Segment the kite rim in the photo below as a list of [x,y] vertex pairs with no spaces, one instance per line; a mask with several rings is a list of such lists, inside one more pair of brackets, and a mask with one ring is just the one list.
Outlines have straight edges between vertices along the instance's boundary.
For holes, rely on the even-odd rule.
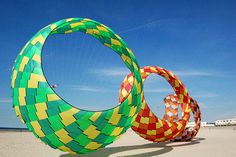
[[[90,131],[87,135],[86,133],[87,137],[91,142],[89,144],[93,145],[94,142],[100,145],[100,146],[95,145],[94,147],[90,146],[87,149],[84,144],[83,149],[79,148],[73,151],[79,154],[81,153],[84,154],[84,148],[88,152],[94,151],[107,145],[115,141],[131,127],[133,121],[139,110],[141,105],[142,81],[138,63],[134,55],[123,40],[114,32],[108,27],[96,21],[90,19],[84,18],[71,18],[58,21],[48,25],[37,32],[25,45],[19,54],[15,62],[14,66],[12,70],[12,86],[13,94],[12,96],[14,101],[12,106],[15,108],[16,114],[22,121],[24,123],[26,123],[28,129],[33,132],[35,136],[45,143],[54,148],[52,143],[49,143],[42,140],[42,138],[54,133],[47,133],[43,132],[43,136],[37,132],[31,124],[33,121],[38,123],[42,120],[47,119],[53,116],[54,117],[67,111],[61,111],[54,115],[47,115],[46,118],[39,118],[35,120],[30,120],[32,119],[26,116],[26,120],[22,115],[29,116],[29,112],[22,114],[20,108],[27,105],[29,106],[28,102],[22,105],[22,104],[18,99],[15,105],[15,97],[17,100],[20,96],[17,93],[20,88],[24,88],[24,90],[31,88],[37,89],[40,88],[47,88],[51,90],[49,91],[60,99],[58,100],[62,100],[66,106],[70,106],[73,110],[73,115],[79,112],[84,111],[83,115],[89,115],[89,113],[93,113],[96,116],[100,114],[105,113],[108,117],[112,116],[106,121],[106,126],[111,125],[116,129],[111,129],[112,132],[103,135],[107,136],[104,137],[105,141],[94,141],[94,138],[89,137],[94,132]],[[68,30],[72,31],[68,33],[79,31],[88,34],[97,39],[104,45],[112,49],[112,51],[119,55],[121,59],[126,66],[135,76],[134,83],[134,87],[129,94],[129,100],[128,98],[121,103],[114,107],[106,110],[95,111],[91,111],[77,108],[63,99],[50,85],[43,70],[42,63],[42,56],[41,56],[44,44],[47,38],[52,34],[66,34]],[[33,58],[37,54],[37,61],[39,64],[38,70],[40,70],[40,74],[43,78],[45,83],[45,87],[40,87],[37,83],[37,87],[22,84],[29,81],[32,75],[31,74],[38,74],[38,71],[34,72],[34,68],[38,66],[34,65],[29,71],[24,68],[27,63],[23,63],[22,58],[25,57],[34,60]],[[30,78],[28,78],[22,83],[15,79],[18,75],[18,72],[26,73],[30,73]],[[73,30],[74,27],[68,28],[65,26],[76,23],[81,23],[84,22],[88,22],[86,27],[77,27]],[[97,36],[95,32],[97,30],[103,31],[101,29],[105,30],[111,34],[105,35],[101,35]],[[37,48],[39,53],[33,52],[28,56],[26,56],[30,54],[24,52],[31,51],[32,47]],[[62,146],[56,144],[55,147],[56,148],[66,152],[71,152],[66,148],[59,148]],[[113,122],[109,120],[109,119],[114,120],[113,114],[115,116],[117,111],[120,117],[115,119],[119,122]],[[97,124],[95,124],[96,120],[91,120],[91,126],[98,128]],[[97,130],[99,134],[103,133],[102,131],[106,130],[104,126]],[[90,26],[95,27],[92,33],[87,31],[89,28],[91,32]],[[63,123],[65,125],[59,130],[65,130],[65,127],[71,124],[71,123],[67,125]],[[37,79],[33,78],[33,83],[37,82]],[[51,100],[43,100],[44,104],[45,103]],[[102,117],[102,120],[105,122],[106,117]],[[61,141],[64,146],[68,143]],[[37,47],[38,42],[41,43],[41,46]],[[41,36],[44,40],[37,39]],[[105,39],[110,39],[110,42],[105,41]],[[38,102],[31,103],[35,105],[40,102]],[[51,127],[52,124],[50,124],[45,127]],[[23,65],[23,70],[19,67]],[[34,94],[30,97],[38,95],[36,94]],[[116,40],[114,44],[112,40]],[[126,106],[126,110],[122,108]],[[23,98],[26,98],[29,93]],[[42,125],[39,125],[40,130]],[[82,129],[83,132],[87,129]],[[30,48],[27,50],[24,48]],[[129,113],[127,115],[127,109]],[[57,139],[61,137],[58,136]],[[46,89],[43,89],[44,92]],[[45,94],[38,94],[43,95]]]
[[[190,97],[186,88],[182,82],[176,75],[169,71],[164,68],[156,66],[145,66],[140,68],[140,72],[142,77],[143,83],[143,85],[146,79],[149,75],[154,74],[159,76],[163,78],[167,81],[174,91],[175,93],[180,99],[180,93],[176,93],[177,92],[174,87],[169,81],[169,80],[157,72],[160,72],[160,69],[164,71],[164,73],[168,75],[169,76],[171,76],[175,79],[173,80],[178,80],[182,87],[181,88],[185,90],[180,92],[183,94],[185,93],[185,98],[188,99],[184,101],[184,98],[183,98],[181,103],[183,103],[187,106],[181,105],[183,106],[181,109],[182,113],[184,113],[181,118],[177,122],[173,122],[176,124],[180,123],[182,125],[181,129],[178,129],[178,132],[174,133],[172,131],[172,137],[169,137],[163,136],[164,140],[161,139],[160,141],[156,141],[154,142],[163,142],[171,139],[172,138],[177,136],[183,132],[188,120],[189,120],[190,116],[190,110],[191,112],[190,105]],[[136,123],[140,124],[140,121],[137,121],[138,116],[142,117],[143,116],[139,113],[142,112],[142,108],[143,109],[147,106],[149,109],[158,120],[159,121],[163,121],[163,119],[158,117],[157,115],[152,112],[146,101],[144,95],[145,91],[143,89],[142,94],[142,106],[131,128],[136,133],[141,137],[145,139],[150,141],[154,141],[154,140],[149,139],[146,137],[141,136],[141,135],[145,135],[144,133],[140,133],[137,129],[139,128],[135,126],[135,122]],[[124,89],[123,84],[129,77],[134,77],[132,76],[134,75],[130,74],[126,76],[122,83],[120,90],[121,91]],[[144,71],[148,69],[151,71]],[[134,127],[137,128],[135,131]],[[146,130],[150,130],[148,129],[143,129]],[[172,124],[174,124],[173,123],[169,123]],[[165,132],[164,130],[163,133]]]

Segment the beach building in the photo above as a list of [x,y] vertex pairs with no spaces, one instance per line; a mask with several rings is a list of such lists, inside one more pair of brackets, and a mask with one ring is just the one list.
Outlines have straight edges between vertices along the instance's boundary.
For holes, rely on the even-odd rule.
[[[201,123],[201,127],[214,127],[215,126],[214,123],[202,122]],[[187,125],[187,127],[194,127],[196,125],[195,122],[189,122]]]
[[227,126],[236,125],[236,115],[234,118],[228,119],[224,119],[215,121],[215,126]]

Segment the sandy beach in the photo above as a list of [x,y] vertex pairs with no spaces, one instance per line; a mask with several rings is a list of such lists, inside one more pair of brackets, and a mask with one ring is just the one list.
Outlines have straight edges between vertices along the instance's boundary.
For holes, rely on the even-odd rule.
[[91,153],[84,155],[71,155],[67,153],[52,149],[36,139],[32,133],[28,132],[4,131],[0,131],[0,157],[79,157],[133,157],[131,156],[140,157],[149,157],[153,156],[166,157],[174,156],[178,157],[185,156],[193,157],[206,156],[214,155],[214,157],[236,157],[236,126],[234,127],[226,127],[202,128],[197,136],[194,140],[190,142],[160,143],[159,144],[146,141],[141,138],[137,135],[131,130],[127,131],[120,139],[116,141],[112,144],[107,147]]

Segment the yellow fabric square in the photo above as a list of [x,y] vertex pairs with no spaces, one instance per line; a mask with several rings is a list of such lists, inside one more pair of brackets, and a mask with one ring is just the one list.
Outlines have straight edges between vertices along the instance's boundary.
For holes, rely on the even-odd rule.
[[124,88],[121,93],[124,98],[127,94],[128,94],[126,90]]
[[84,147],[87,149],[94,150],[99,148],[99,147],[103,145],[96,142],[90,142],[89,144]]
[[153,115],[153,113],[151,112],[149,112],[149,116],[152,117]]
[[73,20],[73,18],[70,18],[66,19],[67,22],[69,22]]
[[149,117],[141,117],[140,122],[144,124],[149,124]]
[[184,95],[187,95],[188,93],[187,89],[185,87],[184,91]]
[[36,105],[35,103],[36,110],[39,111],[43,111],[47,110],[47,104],[45,103],[37,103]]
[[66,30],[65,33],[66,34],[72,33],[72,30]]
[[145,107],[145,103],[146,101],[144,99],[144,103],[141,103],[141,109],[143,109],[143,111]]
[[65,129],[61,129],[61,130],[55,132],[55,134],[59,137],[60,141],[64,143],[65,144],[66,144],[73,140],[69,135],[68,137],[68,133]]
[[100,35],[100,33],[97,29],[93,29],[93,33],[97,35]]
[[20,65],[19,70],[19,71],[23,71],[26,64],[28,63],[29,59],[28,57],[24,56]]
[[164,73],[163,75],[168,82],[170,79],[168,74]]
[[41,58],[38,54],[34,54],[33,58],[32,59],[37,62],[40,63],[41,63]]
[[71,154],[75,154],[77,153],[73,151],[69,148],[65,146],[63,146],[59,147],[60,150],[71,153]]
[[168,136],[168,135],[172,134],[172,131],[173,130],[169,129],[168,130],[164,132],[164,136]]
[[174,74],[171,72],[169,72],[170,76],[174,77]]
[[30,80],[41,81],[42,82],[46,82],[46,80],[44,76],[42,75],[32,73],[30,77]]
[[135,123],[131,124],[137,128],[139,127],[139,123],[135,121],[133,122]]
[[131,104],[132,102],[132,94],[129,94],[128,98],[126,99],[128,99],[128,103]]
[[51,30],[53,30],[57,27],[56,24],[53,24],[49,27],[51,27]]
[[70,24],[71,28],[74,28],[81,25],[85,25],[84,24],[80,22],[78,22]]
[[118,113],[119,109],[119,106],[117,107],[113,110],[113,113],[111,117],[108,122],[114,125],[117,125],[121,117],[121,114]]
[[28,82],[28,88],[38,88],[38,84],[39,80],[41,82],[46,82],[46,80],[44,76],[42,75],[34,74],[32,73],[30,77],[30,80]]
[[19,106],[15,106],[14,108],[17,116],[21,115],[20,108],[19,110]]
[[92,21],[90,19],[86,18],[85,18],[80,22]]
[[140,69],[140,73],[144,73],[144,69]]
[[93,29],[87,29],[86,32],[88,34],[94,34],[94,33]]
[[48,101],[53,101],[60,100],[60,98],[55,94],[48,94],[47,97]]
[[157,69],[153,67],[150,67],[150,70],[154,72],[157,72]]
[[179,94],[179,103],[183,103],[184,96],[181,94]]
[[129,114],[129,117],[133,116],[135,113],[137,109],[137,106],[131,106]]
[[161,142],[165,140],[165,138],[163,136],[162,138],[158,138],[154,141],[157,142]]
[[135,120],[137,116],[134,116],[131,121],[132,124]]
[[106,32],[110,32],[104,27],[98,26],[95,26],[99,29],[98,30]]
[[38,81],[33,80],[29,80],[28,83],[28,88],[38,88]]
[[156,130],[147,130],[147,134],[150,135],[156,135]]
[[178,81],[176,79],[175,81],[175,87],[179,87],[180,85]]
[[[185,116],[184,115],[183,120],[188,121],[190,116]],[[189,110],[189,112],[190,112],[190,111]],[[184,113],[183,112],[183,114],[184,114]]]
[[180,130],[181,129],[183,125],[180,123],[178,123],[177,129]]
[[[77,120],[72,116],[64,116],[64,119],[62,119],[62,123],[66,126],[70,125],[71,124]],[[66,117],[66,118],[65,119],[65,117]]]
[[12,88],[14,88],[15,82],[15,80],[17,76],[17,71],[15,69],[13,72],[11,86],[12,84]]
[[46,135],[42,132],[40,124],[39,125],[38,121],[32,121],[34,122],[30,122],[31,126],[33,127],[36,134],[40,137],[44,137]]
[[141,83],[136,83],[137,85],[137,93],[141,93]]
[[89,137],[87,138],[94,139],[100,134],[100,131],[96,130],[96,127],[92,125],[88,127],[83,133]]
[[24,88],[19,88],[19,96],[24,97],[26,96],[26,89]]
[[[138,72],[139,68],[138,70],[138,66],[134,61],[133,65],[135,70],[136,69]],[[131,58],[130,60],[130,65],[131,63]]]
[[93,122],[97,120],[101,114],[103,112],[95,112],[90,118],[90,120],[94,121]]
[[128,78],[128,82],[133,85],[134,77],[133,76]]
[[36,112],[36,114],[39,120],[45,119],[49,117],[48,116],[46,112],[47,111],[39,111],[41,112]]
[[34,45],[38,42],[41,42],[39,43],[43,44],[45,40],[43,36],[40,34],[41,35],[37,35],[39,36],[35,38],[30,42]]
[[123,53],[121,56],[122,60],[128,62],[130,65],[131,63],[131,59],[125,55]]
[[62,123],[66,126],[67,126],[76,121],[76,119],[72,116],[75,114],[78,112],[79,112],[79,110],[75,110],[74,108],[71,109],[64,112],[60,113],[60,117],[62,118]]
[[25,106],[26,104],[25,97],[20,96],[18,97],[19,103],[20,106]]
[[110,48],[111,45],[110,45],[106,43],[104,43],[104,45]]
[[135,57],[131,49],[127,48],[126,49],[129,53],[131,57]]
[[159,120],[156,124],[156,128],[158,129],[164,126],[163,125],[163,124],[161,120]]
[[120,127],[116,127],[111,134],[111,136],[116,136],[120,134],[124,128],[122,127],[123,128]]
[[117,46],[121,46],[121,44],[118,40],[111,38],[111,42],[112,44]]

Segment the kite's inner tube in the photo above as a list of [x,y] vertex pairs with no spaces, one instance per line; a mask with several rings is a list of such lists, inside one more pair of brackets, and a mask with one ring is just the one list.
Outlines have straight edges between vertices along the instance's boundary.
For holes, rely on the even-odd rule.
[[[190,105],[194,119],[194,123],[195,123],[194,127],[186,127],[183,133],[177,136],[177,137],[171,140],[175,141],[188,141],[195,137],[198,132],[200,128],[201,122],[201,114],[199,106],[197,102],[197,101],[192,98],[190,98]],[[177,95],[168,95],[164,100],[166,108],[165,113],[163,117],[163,119],[170,122],[177,121],[178,119],[178,107],[182,105],[183,104],[179,103]]]

